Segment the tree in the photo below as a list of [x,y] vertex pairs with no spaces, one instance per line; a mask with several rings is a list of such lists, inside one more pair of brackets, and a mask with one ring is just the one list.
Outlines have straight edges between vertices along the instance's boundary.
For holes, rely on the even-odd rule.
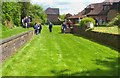
[[21,8],[19,4],[16,2],[3,2],[2,5],[2,24],[7,25],[5,26],[13,27],[13,25],[20,26],[20,22],[19,22],[21,18],[20,15],[21,14],[20,11],[21,11],[20,8]]
[[30,11],[30,6],[31,6],[30,2],[19,2],[19,3],[21,7],[21,18],[23,18],[29,15]]
[[47,18],[44,11],[42,7],[37,5],[33,5],[28,1],[29,2],[24,2],[20,1],[22,2],[2,2],[2,24],[11,28],[15,26],[20,26],[21,24],[21,19],[22,19],[27,16],[31,16],[34,20],[32,21],[38,21],[40,23],[45,23]]
[[47,14],[46,16],[45,12],[41,6],[37,5],[31,5],[30,10],[30,16],[32,17],[34,22],[45,23],[47,19]]
[[63,22],[65,18],[65,14],[61,14],[63,15],[60,15],[60,18]]
[[115,25],[120,26],[120,14],[118,14],[115,18],[111,19],[113,20],[109,22],[108,25],[108,26],[112,26]]

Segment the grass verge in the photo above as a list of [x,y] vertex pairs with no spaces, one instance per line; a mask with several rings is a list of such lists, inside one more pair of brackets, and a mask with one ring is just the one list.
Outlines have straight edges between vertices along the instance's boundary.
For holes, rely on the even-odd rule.
[[118,57],[119,53],[116,51],[110,48],[91,41],[71,34],[64,34],[60,33],[61,28],[59,26],[53,27],[53,31],[54,32],[50,33],[47,26],[44,26],[41,34],[34,36],[33,40],[32,40],[27,44],[12,57],[11,58],[6,60],[3,64],[2,72],[3,76],[117,76],[118,74],[118,70],[120,66],[118,63],[119,61],[120,63],[120,57]]

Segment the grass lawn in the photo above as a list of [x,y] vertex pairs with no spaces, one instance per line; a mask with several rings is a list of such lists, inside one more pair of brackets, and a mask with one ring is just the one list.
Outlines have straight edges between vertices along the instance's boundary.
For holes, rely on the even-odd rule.
[[14,55],[9,59],[6,60],[2,65],[2,75],[5,76],[62,76],[87,76],[111,76],[118,75],[118,69],[120,66],[119,64],[118,66],[118,52],[110,48],[91,41],[71,34],[61,34],[60,31],[61,30],[59,26],[53,28],[53,32],[51,34],[48,30],[48,27],[44,26],[46,27],[43,27],[42,33],[38,35],[35,35],[31,41],[30,41],[21,49]]
[[31,29],[26,29],[21,27],[17,27],[15,28],[9,29],[5,31],[0,32],[1,36],[0,34],[0,39],[4,39],[18,34],[24,32],[28,31],[29,30]]
[[109,27],[103,26],[97,26],[99,27],[95,27],[93,31],[101,32],[114,34],[120,34],[120,29],[118,29],[118,26],[113,26]]

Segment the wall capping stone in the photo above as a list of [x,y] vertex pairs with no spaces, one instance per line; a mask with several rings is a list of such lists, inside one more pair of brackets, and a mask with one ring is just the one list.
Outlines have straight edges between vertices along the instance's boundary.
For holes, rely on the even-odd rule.
[[6,38],[2,40],[0,40],[0,45],[8,42],[14,39],[24,35],[30,33],[28,32],[32,32],[32,30],[28,30],[30,31],[24,32],[22,33],[8,38]]

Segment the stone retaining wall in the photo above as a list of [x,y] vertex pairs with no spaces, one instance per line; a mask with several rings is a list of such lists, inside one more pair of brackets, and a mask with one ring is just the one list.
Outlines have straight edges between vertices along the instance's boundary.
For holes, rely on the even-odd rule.
[[[111,47],[119,51],[120,51],[120,40],[119,42],[120,38],[120,35],[118,34],[114,34],[104,33],[92,31],[87,31],[83,30],[80,28],[78,27],[80,26],[74,26],[73,31],[73,33],[78,35],[79,36],[83,36],[87,38],[101,43]],[[97,47],[97,46],[96,45],[96,47]]]
[[11,56],[13,54],[23,45],[32,38],[33,34],[34,34],[32,30],[31,30],[27,32],[24,32],[24,33],[8,38],[0,41],[0,48],[1,46],[0,50],[1,48],[0,52],[1,50],[0,55],[1,56],[0,59],[2,61],[3,61],[7,58]]

